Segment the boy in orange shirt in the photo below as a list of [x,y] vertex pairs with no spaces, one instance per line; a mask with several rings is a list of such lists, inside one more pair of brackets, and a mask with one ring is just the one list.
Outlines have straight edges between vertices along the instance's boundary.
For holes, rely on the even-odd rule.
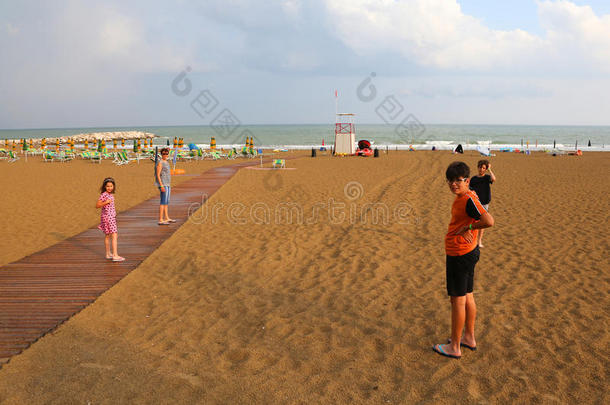
[[[451,208],[452,218],[445,238],[447,290],[451,303],[451,338],[448,344],[438,344],[433,347],[434,351],[443,356],[457,359],[461,358],[461,347],[465,347],[471,350],[476,350],[476,344],[474,332],[476,313],[476,306],[473,293],[474,268],[479,259],[479,249],[477,245],[477,236],[478,230],[493,226],[494,220],[481,204],[475,192],[469,189],[470,171],[469,166],[462,162],[452,162],[446,170],[446,178],[450,189],[456,196]],[[464,337],[461,336],[465,325]]]

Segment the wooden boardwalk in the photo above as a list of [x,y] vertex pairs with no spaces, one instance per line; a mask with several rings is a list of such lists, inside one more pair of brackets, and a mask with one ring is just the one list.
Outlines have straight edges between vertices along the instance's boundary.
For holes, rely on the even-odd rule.
[[127,259],[123,262],[115,263],[105,259],[102,233],[96,227],[92,228],[43,250],[0,268],[0,367],[44,335],[52,330],[81,310],[134,269],[179,228],[188,218],[189,208],[194,203],[202,204],[202,195],[210,196],[215,192],[241,168],[257,164],[257,160],[211,169],[201,175],[172,188],[170,207],[171,215],[179,222],[168,226],[157,225],[159,202],[157,196],[117,215],[120,235],[119,253]]

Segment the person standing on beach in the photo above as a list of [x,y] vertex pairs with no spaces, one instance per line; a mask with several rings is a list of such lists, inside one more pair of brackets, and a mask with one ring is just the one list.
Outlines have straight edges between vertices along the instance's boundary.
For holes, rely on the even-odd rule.
[[478,230],[493,226],[494,220],[481,204],[475,192],[469,189],[469,181],[470,169],[464,162],[452,162],[446,170],[446,180],[450,189],[456,196],[451,209],[451,219],[445,239],[446,263],[446,285],[451,304],[451,338],[447,344],[438,344],[433,347],[434,351],[443,356],[457,359],[461,358],[461,347],[465,347],[471,350],[476,350],[476,342],[474,334],[476,314],[476,306],[473,293],[474,269],[479,259],[480,252],[476,242]]
[[[476,192],[479,200],[487,212],[489,209],[489,204],[491,200],[491,185],[496,181],[496,177],[491,170],[491,163],[487,160],[480,160],[477,165],[478,169],[478,175],[471,178],[470,183],[470,188]],[[484,247],[482,240],[484,229],[479,230],[477,243],[479,247]]]
[[[118,232],[116,218],[116,211],[114,203],[114,194],[116,190],[115,182],[113,178],[105,178],[100,189],[101,194],[96,204],[96,208],[101,208],[101,217],[100,224],[98,227],[105,235],[105,241],[106,259],[116,262],[124,261],[125,259],[118,255],[118,241]],[[111,251],[111,244],[112,246],[112,254]]]
[[168,211],[168,207],[170,198],[171,186],[171,176],[170,165],[168,161],[169,152],[169,148],[164,148],[160,151],[162,159],[157,164],[155,172],[155,182],[157,187],[159,188],[160,194],[159,225],[168,225],[177,221],[169,218]]

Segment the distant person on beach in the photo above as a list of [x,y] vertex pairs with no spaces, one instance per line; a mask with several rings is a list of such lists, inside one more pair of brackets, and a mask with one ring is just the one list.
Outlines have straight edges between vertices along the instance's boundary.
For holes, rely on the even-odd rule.
[[[489,204],[491,200],[491,185],[496,181],[496,177],[491,170],[491,163],[487,160],[480,160],[477,165],[478,169],[478,175],[474,176],[470,179],[470,188],[476,192],[479,200],[487,212],[489,210]],[[479,247],[484,247],[482,240],[484,229],[480,229],[477,243]]]
[[168,162],[169,152],[169,148],[164,148],[160,151],[162,159],[157,163],[155,180],[156,186],[159,188],[160,194],[159,225],[168,225],[177,221],[169,218],[168,211],[168,205],[170,200],[171,184],[171,178],[170,163]]
[[[475,330],[476,306],[473,294],[474,270],[480,254],[477,244],[477,234],[479,229],[487,228],[493,226],[494,220],[481,204],[475,192],[469,189],[469,181],[470,169],[464,162],[452,162],[446,170],[446,179],[450,189],[456,196],[451,209],[451,219],[445,239],[446,263],[446,285],[451,304],[451,338],[447,344],[438,344],[433,347],[434,351],[443,356],[457,359],[461,358],[461,348],[465,347],[471,350],[476,350]],[[464,336],[461,334],[465,326]]]
[[[124,261],[125,259],[118,255],[117,249],[118,232],[116,218],[116,211],[114,201],[114,194],[116,190],[115,182],[113,178],[105,178],[100,189],[101,194],[96,204],[96,208],[101,208],[101,217],[100,224],[98,227],[105,235],[104,243],[105,241],[106,259],[116,262]],[[112,253],[111,250],[111,244],[112,246]]]
[[453,153],[457,154],[460,153],[458,154],[462,154],[464,153],[463,148],[461,144],[458,144]]

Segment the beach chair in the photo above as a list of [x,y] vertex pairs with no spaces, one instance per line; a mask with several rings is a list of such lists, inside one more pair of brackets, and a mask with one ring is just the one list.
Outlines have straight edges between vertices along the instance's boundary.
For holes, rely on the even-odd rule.
[[130,158],[126,151],[121,151],[123,152],[120,152],[122,156],[122,159],[128,163],[137,159],[139,163],[139,161],[137,157],[135,158]]
[[71,155],[67,153],[63,152],[58,154],[57,153],[54,157],[54,160],[58,161],[63,163],[71,161],[73,159],[72,155]]
[[115,157],[113,161],[113,163],[120,166],[120,165],[124,165],[129,163],[129,160],[123,157],[123,154],[119,152],[115,152]]
[[90,161],[94,163],[98,163],[101,164],[102,159],[102,155],[98,152],[94,152],[94,153],[90,155]]
[[8,159],[8,154],[6,150],[4,149],[0,149],[0,160]]
[[12,163],[15,162],[20,159],[13,151],[9,151],[8,154],[8,163]]
[[48,151],[45,151],[44,155],[43,153],[43,162],[49,162],[49,163],[53,162],[53,153]]
[[272,167],[275,168],[285,168],[285,160],[283,159],[274,159],[272,163]]
[[194,157],[192,156],[191,156],[190,152],[186,153],[182,152],[176,152],[178,153],[177,158],[178,160],[185,161],[192,161]]

